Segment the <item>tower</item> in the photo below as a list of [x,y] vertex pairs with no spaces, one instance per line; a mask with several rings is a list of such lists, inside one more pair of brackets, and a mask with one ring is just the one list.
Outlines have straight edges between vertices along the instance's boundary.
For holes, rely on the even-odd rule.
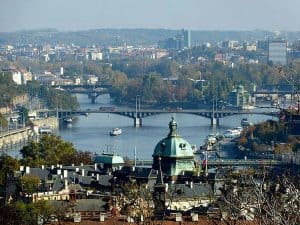
[[173,117],[169,124],[170,131],[167,137],[158,142],[154,150],[153,157],[153,163],[152,167],[158,171],[160,168],[159,162],[161,161],[161,170],[166,176],[173,177],[181,174],[185,171],[194,171],[195,167],[194,162],[194,157],[193,150],[190,144],[184,139],[177,134],[177,124]]
[[158,160],[159,168],[156,182],[154,186],[153,198],[154,206],[154,214],[158,219],[162,219],[164,217],[166,208],[165,201],[166,203],[166,187],[164,183],[163,178],[161,167],[161,158],[158,158]]

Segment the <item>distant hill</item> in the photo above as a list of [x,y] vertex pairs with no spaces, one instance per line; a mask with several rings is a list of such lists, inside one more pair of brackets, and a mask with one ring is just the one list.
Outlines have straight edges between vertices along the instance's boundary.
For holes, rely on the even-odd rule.
[[[79,31],[72,31],[64,32],[51,29],[44,29],[46,30],[18,31],[19,32],[0,33],[0,44],[41,44],[50,43],[48,44],[65,43],[69,44],[72,43],[83,47],[94,44],[104,46],[108,46],[125,44],[130,45],[136,45],[140,44],[147,45],[155,45],[159,40],[163,40],[170,37],[174,37],[175,35],[180,33],[180,30],[158,29],[102,29]],[[268,31],[255,30],[253,31],[196,31],[192,30],[192,44],[200,44],[206,42],[215,42],[227,40],[234,40],[245,41],[262,40],[266,37],[271,35],[272,33]],[[289,41],[292,41],[300,38],[300,32],[284,32],[282,37],[286,37]]]

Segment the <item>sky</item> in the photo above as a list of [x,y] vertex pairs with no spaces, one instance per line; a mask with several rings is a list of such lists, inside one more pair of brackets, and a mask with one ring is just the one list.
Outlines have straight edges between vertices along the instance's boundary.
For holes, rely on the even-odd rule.
[[180,29],[182,28],[196,30],[253,30],[257,29],[275,31],[273,30],[300,31],[300,20],[299,18],[300,0],[287,0],[283,1],[269,0],[0,0],[0,32],[5,32],[21,30],[26,30],[50,28],[55,28],[62,31],[95,29],[106,28],[153,28]]

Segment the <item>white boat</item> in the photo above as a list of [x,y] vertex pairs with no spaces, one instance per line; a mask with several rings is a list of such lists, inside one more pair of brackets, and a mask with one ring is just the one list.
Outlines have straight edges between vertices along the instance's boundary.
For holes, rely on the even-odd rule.
[[114,128],[108,133],[112,136],[116,136],[122,134],[122,129],[118,128]]
[[39,133],[42,134],[51,134],[52,132],[51,128],[49,126],[43,125],[45,126],[41,126],[39,129]]
[[242,132],[236,129],[229,129],[227,130],[223,133],[223,134],[225,138],[235,138],[240,136],[241,133]]
[[64,117],[63,122],[69,124],[73,122],[72,118],[65,118]]

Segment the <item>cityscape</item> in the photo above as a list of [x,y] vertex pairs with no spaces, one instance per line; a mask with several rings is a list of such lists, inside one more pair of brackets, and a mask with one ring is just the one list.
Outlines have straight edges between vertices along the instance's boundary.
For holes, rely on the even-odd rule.
[[[134,224],[265,225],[299,225],[300,219],[300,28],[296,21],[298,3],[270,5],[263,0],[255,12],[232,0],[226,3],[187,0],[187,4],[175,4],[169,0],[144,3],[133,0],[126,0],[121,3],[114,0],[108,2],[92,0],[88,3],[52,0],[52,2],[34,0],[26,3],[16,0],[17,4],[6,1],[1,2],[0,20],[0,225],[105,224]],[[16,12],[14,16],[9,13],[13,8]],[[277,10],[287,19],[279,17]]]

